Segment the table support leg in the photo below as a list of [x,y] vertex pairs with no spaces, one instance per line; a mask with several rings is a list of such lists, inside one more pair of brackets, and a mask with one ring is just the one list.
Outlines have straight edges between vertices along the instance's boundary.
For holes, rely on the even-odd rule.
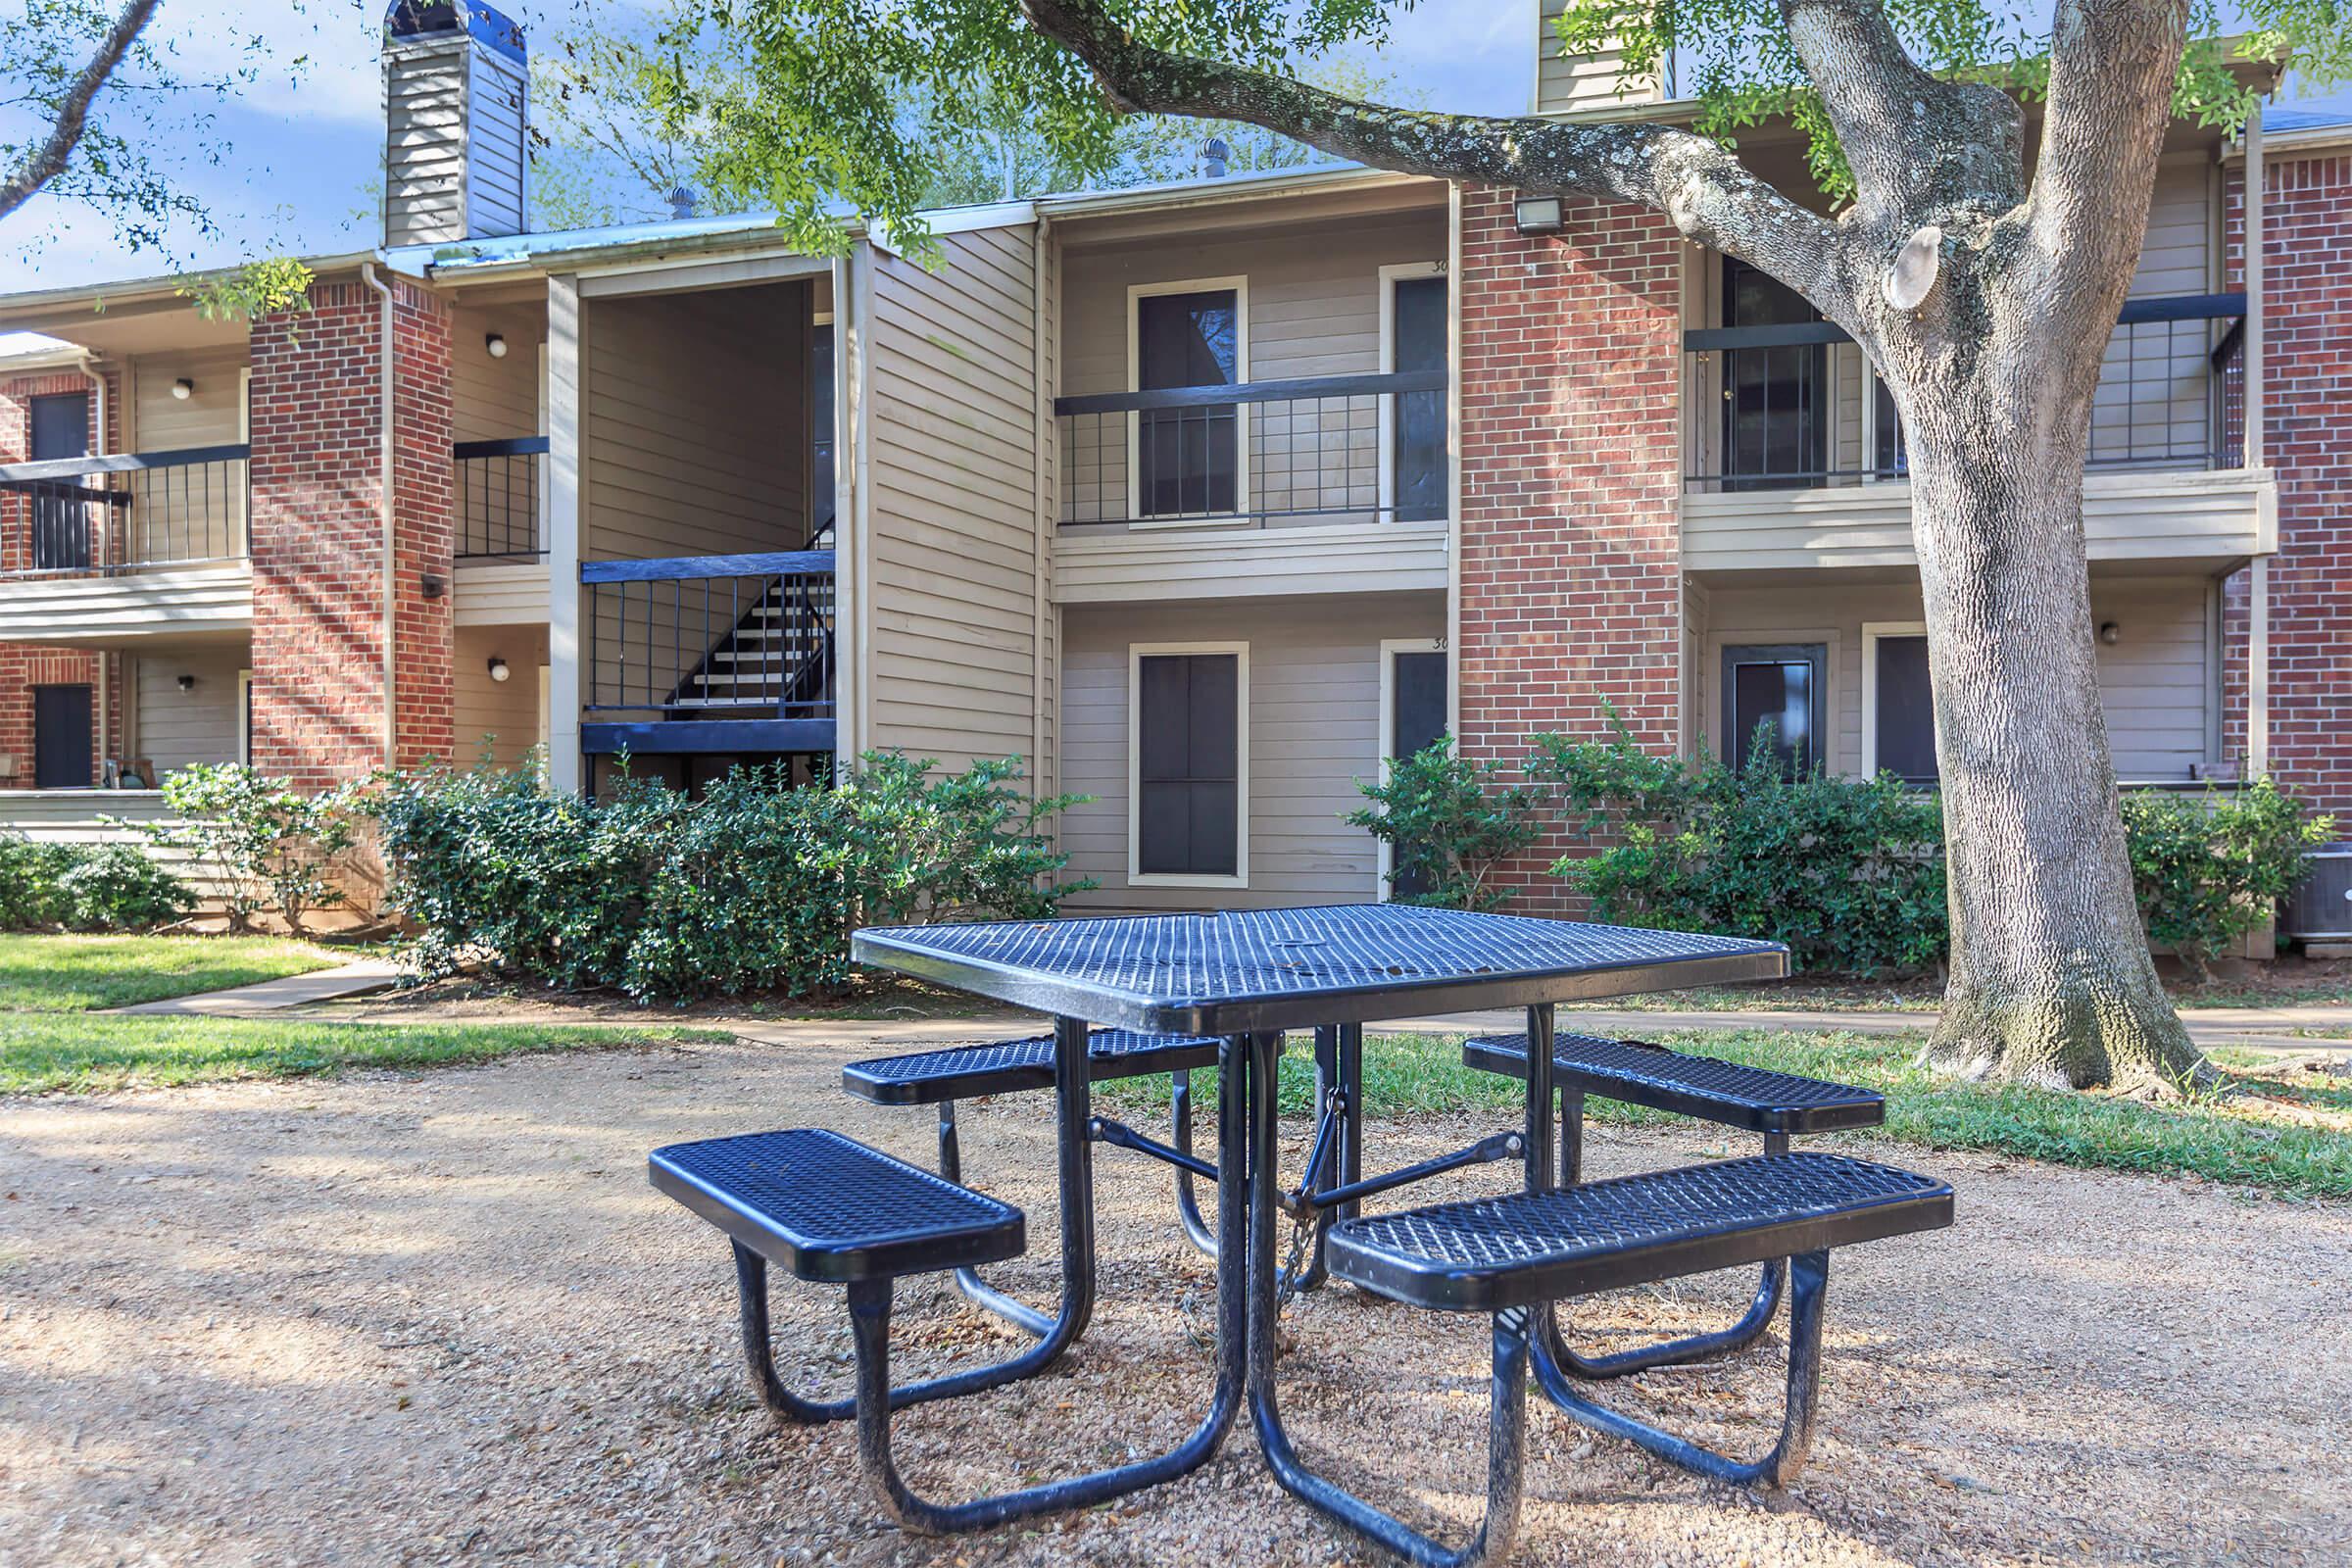
[[[967,1300],[1038,1339],[1052,1331],[1054,1319],[999,1291],[981,1280],[974,1268],[956,1268],[953,1277],[956,1290]],[[938,1167],[941,1175],[952,1182],[961,1183],[958,1134],[955,1100],[944,1100],[939,1103],[937,1120]]]
[[[1175,1174],[1176,1196],[1180,1221],[1187,1238],[1198,1250],[1211,1257],[1217,1256],[1216,1237],[1203,1220],[1197,1201],[1192,1173],[1179,1167]],[[1180,1152],[1193,1153],[1193,1123],[1191,1075],[1189,1070],[1176,1070],[1171,1078],[1171,1102],[1172,1144]]]
[[[888,1333],[892,1288],[889,1280],[853,1283],[849,1295],[858,1368],[858,1429],[860,1463],[889,1516],[903,1528],[920,1534],[982,1529],[1049,1513],[1087,1507],[1188,1474],[1215,1456],[1238,1412],[1246,1384],[1250,1316],[1243,1250],[1237,1246],[1218,1260],[1217,1377],[1209,1408],[1193,1432],[1173,1449],[1150,1459],[960,1503],[941,1504],[914,1494],[897,1472],[890,1448],[890,1412],[904,1402],[888,1381]],[[1249,1085],[1248,1042],[1247,1037],[1227,1042],[1222,1054],[1218,1113],[1220,1168],[1231,1173],[1245,1169]],[[1236,1239],[1248,1234],[1246,1181],[1222,1179],[1218,1185],[1219,1233]],[[1083,1116],[1061,1127],[1065,1176],[1070,1146],[1087,1147]],[[1077,1082],[1084,1087],[1084,1025],[1080,1025]],[[1068,1087],[1062,1053],[1057,1051],[1057,1094]],[[1069,1097],[1062,1095],[1061,1109],[1070,1109]]]

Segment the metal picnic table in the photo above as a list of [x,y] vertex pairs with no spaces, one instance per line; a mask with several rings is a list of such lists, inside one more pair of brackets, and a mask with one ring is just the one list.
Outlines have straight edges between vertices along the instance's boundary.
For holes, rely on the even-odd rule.
[[[1777,943],[1383,904],[1284,909],[866,929],[853,939],[858,962],[1053,1015],[1063,1300],[1040,1344],[1005,1367],[1017,1377],[1044,1365],[1083,1333],[1093,1304],[1093,1145],[1106,1140],[1159,1155],[1191,1174],[1217,1177],[1217,1383],[1208,1409],[1185,1443],[1157,1457],[974,1502],[941,1506],[913,1496],[889,1473],[885,1483],[904,1521],[930,1530],[969,1528],[1100,1501],[1185,1474],[1212,1458],[1246,1398],[1269,1463],[1285,1488],[1419,1561],[1458,1559],[1302,1468],[1282,1427],[1275,1389],[1276,1220],[1280,1200],[1275,1138],[1276,1071],[1285,1030],[1316,1029],[1320,1074],[1351,1112],[1359,1109],[1362,1025],[1479,1008],[1525,1008],[1527,1026],[1525,1122],[1500,1150],[1492,1139],[1460,1154],[1363,1181],[1355,1173],[1361,1148],[1350,1141],[1339,1185],[1319,1192],[1327,1215],[1353,1199],[1505,1151],[1522,1158],[1529,1193],[1554,1187],[1553,1004],[1675,988],[1785,978],[1788,956]],[[1218,1039],[1219,1080],[1215,1165],[1092,1115],[1088,1025]],[[891,1389],[886,1403],[896,1406],[927,1396]],[[1517,1487],[1516,1460],[1494,1486]],[[1327,1157],[1321,1136],[1309,1171]]]

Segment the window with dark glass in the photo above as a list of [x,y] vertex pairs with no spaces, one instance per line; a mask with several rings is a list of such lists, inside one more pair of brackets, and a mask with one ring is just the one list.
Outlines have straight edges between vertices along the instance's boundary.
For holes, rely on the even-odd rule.
[[[1444,518],[1447,500],[1446,398],[1443,391],[1397,393],[1394,419],[1393,487],[1396,520],[1408,521]],[[1395,279],[1393,304],[1394,370],[1400,371],[1442,369],[1446,366],[1447,283],[1443,275]]]
[[810,545],[817,546],[832,532],[835,523],[836,494],[834,411],[835,371],[834,327],[829,321],[813,325],[809,353],[809,401],[811,423],[811,511]]
[[[1138,415],[1139,514],[1145,516],[1232,514],[1238,510],[1239,420],[1236,405],[1146,409]],[[1231,289],[1139,297],[1137,301],[1137,391],[1237,384],[1240,379],[1238,300]]]
[[1935,747],[1935,718],[1925,636],[1881,636],[1876,639],[1874,659],[1876,760],[1879,770],[1892,772],[1913,784],[1934,784],[1939,779]]
[[1907,446],[1898,412],[1888,389],[1874,373],[1872,377],[1874,408],[1872,469],[1875,477],[1893,478],[1908,475]]
[[[1391,733],[1386,738],[1390,760],[1401,760],[1415,755],[1445,736],[1448,693],[1447,655],[1441,651],[1396,651],[1392,653]],[[1394,875],[1389,885],[1392,898],[1402,900],[1430,892],[1429,878],[1416,870]]]
[[[78,569],[90,565],[90,504],[82,493],[86,481],[76,477],[34,488],[29,501],[31,566],[43,570]],[[89,396],[85,392],[36,396],[29,400],[29,458],[36,462],[89,455]]]
[[1240,802],[1240,660],[1235,654],[1148,655],[1138,658],[1138,736],[1137,870],[1144,875],[1232,876],[1238,873]]
[[1815,770],[1825,764],[1824,693],[1825,645],[1728,646],[1724,651],[1723,684],[1725,716],[1724,753],[1737,767],[1744,767],[1759,746],[1768,747],[1784,771],[1792,775]]
[[[1827,481],[1828,354],[1826,343],[1728,349],[1722,355],[1724,410],[1722,466],[1726,490],[1817,486]],[[1726,257],[1723,290],[1724,325],[1733,328],[1783,326],[1819,321],[1819,312],[1793,290],[1744,263]]]

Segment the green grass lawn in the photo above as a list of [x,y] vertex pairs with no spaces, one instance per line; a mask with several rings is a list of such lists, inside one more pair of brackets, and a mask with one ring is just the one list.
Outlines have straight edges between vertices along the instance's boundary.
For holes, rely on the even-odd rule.
[[282,938],[172,935],[0,935],[0,1012],[74,1012],[134,1004],[301,974],[352,961],[360,953]]
[[[1912,1065],[1918,1039],[1773,1030],[1662,1036],[1662,1043],[1756,1065],[1876,1089],[1888,1097],[1884,1137],[1927,1148],[1990,1151],[2074,1166],[2201,1177],[2303,1196],[2352,1197],[2352,1081],[2304,1071],[2246,1071],[2255,1058],[2222,1056],[2237,1092],[2170,1104],[2008,1086],[1978,1086],[1943,1080]],[[1508,1112],[1522,1103],[1518,1081],[1472,1071],[1461,1064],[1458,1037],[1384,1036],[1366,1040],[1365,1107],[1374,1116],[1484,1109]],[[1282,1060],[1281,1102],[1287,1114],[1306,1115],[1313,1091],[1311,1059],[1296,1047]],[[1147,1078],[1102,1086],[1101,1099],[1140,1109],[1164,1108],[1168,1081]],[[1687,1119],[1596,1099],[1587,1103],[1592,1121],[1606,1124],[1669,1125]],[[1196,1073],[1196,1105],[1212,1105],[1214,1072]],[[1834,1148],[1842,1140],[1833,1135],[1807,1144]]]
[[727,1040],[727,1032],[665,1026],[640,1028],[475,1024],[343,1024],[301,1020],[102,1016],[18,1012],[0,1015],[0,1093],[88,1092],[134,1087],[164,1087],[244,1078],[289,1078],[352,1068],[420,1067],[474,1062],[526,1053],[633,1047],[650,1043]]

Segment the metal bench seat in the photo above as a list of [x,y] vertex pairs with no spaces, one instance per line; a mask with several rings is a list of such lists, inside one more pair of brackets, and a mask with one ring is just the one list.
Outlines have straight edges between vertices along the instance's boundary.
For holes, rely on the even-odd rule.
[[[1659,1046],[1580,1034],[1559,1034],[1554,1041],[1555,1081],[1561,1088],[1772,1135],[1796,1135],[1877,1126],[1885,1119],[1885,1097],[1873,1091],[1673,1051]],[[1462,1048],[1466,1066],[1518,1078],[1526,1077],[1527,1036],[1523,1033],[1470,1038]]]
[[1023,1211],[831,1131],[803,1129],[749,1134],[668,1146],[648,1156],[652,1184],[718,1227],[739,1245],[806,1280],[838,1283],[946,1270],[1016,1257],[1026,1249]]
[[1398,1301],[1439,1310],[1490,1312],[1733,1266],[1788,1257],[1949,1224],[1953,1192],[1943,1181],[1840,1155],[1800,1151],[1624,1177],[1558,1191],[1509,1194],[1343,1221],[1331,1230],[1327,1256],[1333,1274]]
[[[1054,1082],[1054,1039],[1050,1034],[984,1045],[957,1047],[858,1061],[843,1068],[843,1088],[848,1094],[876,1103],[904,1105],[937,1103],[1002,1094],[1052,1089]],[[1121,1029],[1097,1029],[1089,1037],[1090,1079],[1097,1082],[1213,1066],[1219,1047],[1214,1039],[1145,1033]]]

